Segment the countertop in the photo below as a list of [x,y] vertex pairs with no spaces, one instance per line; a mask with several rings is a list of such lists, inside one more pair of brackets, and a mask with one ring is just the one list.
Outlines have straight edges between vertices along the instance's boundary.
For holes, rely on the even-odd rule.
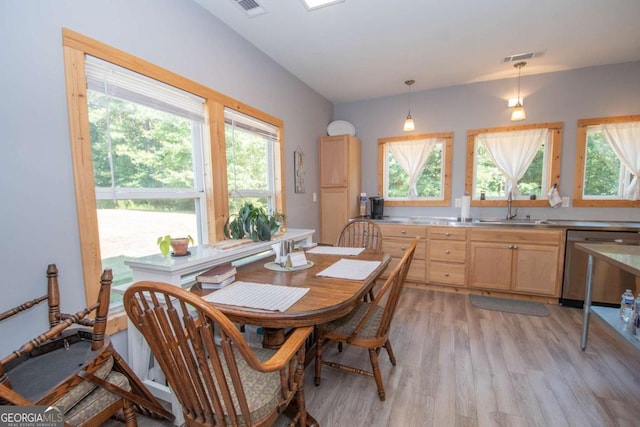
[[464,227],[485,227],[489,226],[498,227],[523,227],[546,228],[557,228],[579,230],[636,231],[640,232],[640,222],[620,221],[573,220],[555,219],[517,218],[510,220],[492,217],[482,218],[484,217],[461,220],[460,218],[448,217],[431,217],[423,216],[401,217],[390,216],[374,222],[381,224],[433,225],[438,225]]

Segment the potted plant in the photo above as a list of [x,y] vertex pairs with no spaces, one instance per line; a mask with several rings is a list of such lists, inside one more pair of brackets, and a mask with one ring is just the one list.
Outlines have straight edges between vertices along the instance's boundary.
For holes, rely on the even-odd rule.
[[173,251],[173,255],[178,256],[183,256],[187,254],[188,250],[189,243],[193,244],[194,242],[193,238],[189,235],[185,237],[173,238],[169,235],[167,235],[158,237],[157,243],[162,254],[166,257],[169,252],[170,247]]
[[[238,239],[249,238],[254,241],[266,241],[271,240],[272,235],[276,233],[280,226],[275,216],[267,214],[264,209],[260,207],[256,207],[251,203],[246,202],[240,209],[237,214],[230,215],[225,222],[224,233],[227,238],[234,239]],[[283,219],[285,215],[279,214],[278,219]]]

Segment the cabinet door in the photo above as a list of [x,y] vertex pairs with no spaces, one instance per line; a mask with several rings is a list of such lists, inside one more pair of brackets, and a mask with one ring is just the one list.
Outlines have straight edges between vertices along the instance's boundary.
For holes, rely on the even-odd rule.
[[559,247],[538,245],[517,244],[513,252],[515,269],[512,290],[530,294],[539,294],[553,296],[559,296],[559,282],[558,278],[559,254]]
[[349,218],[348,205],[348,192],[347,188],[335,187],[337,188],[320,188],[320,212],[321,218],[320,239],[320,243],[335,245],[336,244],[338,236],[342,228],[347,222]]
[[509,290],[511,286],[513,250],[511,244],[483,242],[470,242],[470,255],[469,286],[473,287],[498,290]]
[[320,148],[319,152],[320,160],[320,187],[326,187],[347,186],[348,182],[348,169],[349,163],[348,138],[345,134],[344,136],[324,137],[320,139]]

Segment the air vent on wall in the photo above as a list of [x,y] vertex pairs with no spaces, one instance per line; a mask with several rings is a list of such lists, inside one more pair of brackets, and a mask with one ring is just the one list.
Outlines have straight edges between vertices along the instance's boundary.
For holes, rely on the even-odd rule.
[[235,4],[239,6],[249,17],[254,17],[263,14],[267,12],[256,0],[232,0]]
[[544,51],[539,51],[537,52],[531,52],[519,54],[508,56],[503,58],[502,63],[516,62],[534,58],[542,56],[544,53]]

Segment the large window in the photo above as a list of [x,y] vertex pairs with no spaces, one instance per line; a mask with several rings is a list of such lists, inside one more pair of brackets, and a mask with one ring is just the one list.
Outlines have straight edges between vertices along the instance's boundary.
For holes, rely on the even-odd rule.
[[439,133],[387,138],[380,138],[378,142],[379,184],[378,192],[384,196],[386,205],[395,206],[449,206],[451,196],[451,181],[452,147],[453,133]]
[[[225,109],[243,112],[245,116],[269,126],[278,139],[271,146],[272,163],[270,195],[264,197],[279,212],[285,212],[284,201],[282,123],[279,119],[162,68],[69,30],[63,29],[64,58],[72,158],[86,300],[88,305],[97,299],[100,276],[104,267],[113,266],[116,283],[128,281],[126,268],[121,268],[128,257],[160,252],[155,243],[158,236],[164,234],[189,234],[199,243],[216,241],[224,238],[223,227],[229,214],[225,128]],[[87,55],[100,59],[95,64],[108,66],[123,73],[119,78],[105,81],[104,68],[93,76],[91,66],[86,66]],[[108,333],[127,328],[127,319],[122,311],[110,310]],[[136,91],[122,77],[139,79]],[[152,83],[151,88],[141,89],[143,81]],[[132,228],[136,235],[127,234]]]
[[548,206],[547,195],[552,185],[560,186],[560,159],[562,123],[545,123],[541,124],[472,130],[468,130],[467,153],[467,177],[464,190],[472,197],[472,205],[503,205],[510,196],[521,205],[538,206]]
[[229,201],[229,214],[236,214],[244,202],[251,202],[254,206],[261,207],[268,212],[276,212],[274,173],[275,165],[274,148],[277,143],[277,128],[264,122],[229,109],[225,109],[225,132],[227,167],[227,174]]
[[132,282],[132,274],[124,261],[158,252],[157,239],[160,235],[191,236],[197,242],[206,242],[206,222],[201,220],[206,214],[202,160],[204,113],[203,99],[112,64],[87,56],[85,66],[88,87],[87,95],[96,201],[101,253],[104,268],[111,268],[114,272],[112,303],[121,300],[122,295],[117,286]]
[[625,207],[640,206],[640,182],[638,176],[640,172],[640,116],[624,116],[618,117],[587,119],[579,120],[578,125],[576,151],[576,172],[574,196],[574,206],[614,206]]

